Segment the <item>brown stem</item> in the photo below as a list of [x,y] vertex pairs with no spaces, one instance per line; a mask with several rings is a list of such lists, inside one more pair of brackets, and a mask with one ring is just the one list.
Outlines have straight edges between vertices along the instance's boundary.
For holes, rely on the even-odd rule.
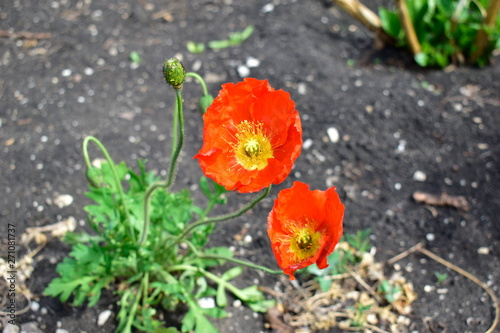
[[[476,50],[471,57],[471,62],[474,63],[479,57],[483,55],[486,49],[488,42],[488,35],[485,30],[486,29],[482,29],[477,33],[475,42]],[[484,26],[494,26],[497,15],[500,9],[500,0],[492,0],[487,11],[487,15],[483,22]]]
[[395,40],[383,30],[380,18],[372,11],[367,7],[362,4],[359,0],[334,0],[332,1],[346,12],[355,18],[372,31],[384,42],[394,44]]
[[12,32],[4,30],[0,30],[0,37],[3,37],[15,39],[48,39],[52,38],[52,34],[50,33],[38,33],[26,31],[16,32]]
[[419,42],[412,22],[409,13],[405,0],[395,0],[397,5],[399,9],[400,20],[404,29],[407,41],[409,45],[411,51],[413,55],[415,55],[421,52],[421,46]]

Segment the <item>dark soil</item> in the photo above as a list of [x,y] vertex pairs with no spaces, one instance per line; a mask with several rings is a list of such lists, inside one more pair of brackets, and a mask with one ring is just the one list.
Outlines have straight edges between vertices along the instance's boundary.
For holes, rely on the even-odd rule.
[[[11,37],[0,38],[0,186],[2,190],[0,214],[5,235],[7,224],[14,224],[18,238],[27,227],[48,225],[72,216],[85,228],[86,215],[81,208],[88,203],[81,144],[85,135],[96,135],[107,147],[116,161],[124,160],[131,165],[136,158],[148,158],[150,167],[164,173],[168,164],[169,130],[174,94],[164,83],[160,66],[167,57],[180,57],[188,71],[196,71],[207,79],[209,90],[216,95],[222,83],[241,81],[240,73],[250,57],[259,60],[258,66],[250,68],[249,76],[269,80],[273,87],[290,92],[302,117],[306,145],[289,178],[251,213],[218,228],[213,240],[214,245],[234,245],[238,256],[269,267],[277,268],[266,233],[266,217],[278,190],[289,186],[297,179],[323,190],[335,184],[346,206],[345,229],[348,234],[370,227],[379,260],[385,260],[422,241],[435,253],[466,270],[498,292],[500,273],[500,192],[500,65],[484,68],[458,68],[447,71],[417,68],[405,52],[393,49],[375,50],[373,36],[342,12],[318,0],[244,1],[239,0],[187,1],[133,0],[91,1],[62,0],[46,1],[16,0],[0,2],[0,29]],[[491,300],[483,290],[469,280],[416,253],[399,262],[419,297],[413,305],[411,332],[484,332],[495,318]],[[26,282],[40,308],[17,316],[18,325],[36,321],[41,332],[55,332],[57,328],[73,332],[113,332],[114,316],[102,327],[97,327],[96,318],[106,308],[114,309],[115,296],[109,291],[95,308],[74,308],[40,294],[55,275],[55,267],[70,250],[66,245],[54,239],[35,258],[33,275]],[[202,173],[192,158],[201,146],[202,120],[196,110],[200,87],[187,83],[185,89],[187,138],[177,182],[178,188],[193,187]],[[230,318],[214,321],[222,332],[266,332],[263,316],[243,307],[229,306]],[[186,41],[206,42],[226,38],[230,32],[240,31],[252,23],[256,32],[241,46],[195,54],[187,52]],[[414,191],[465,196],[471,208],[466,211],[447,206],[428,207],[411,199]],[[256,283],[273,288],[279,278],[249,270],[237,281],[240,286]],[[441,287],[449,290],[446,294],[423,291],[426,285],[436,286],[435,270],[450,275]],[[53,201],[60,194],[70,194],[75,201],[61,209]],[[247,228],[253,242],[241,245],[232,237]],[[231,194],[228,211],[249,197]],[[139,66],[133,66],[128,55],[137,50],[142,60]],[[339,142],[332,142],[326,133],[331,126],[338,130]],[[46,33],[51,35],[25,36],[20,32]]]

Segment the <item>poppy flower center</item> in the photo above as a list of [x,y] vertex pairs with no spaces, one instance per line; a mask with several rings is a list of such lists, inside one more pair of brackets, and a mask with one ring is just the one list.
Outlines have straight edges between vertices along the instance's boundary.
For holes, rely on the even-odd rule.
[[262,170],[267,166],[269,158],[273,158],[273,151],[270,140],[263,132],[262,127],[263,127],[262,123],[256,123],[245,120],[236,126],[238,131],[235,135],[236,141],[233,145],[237,162],[246,170]]
[[299,262],[314,256],[320,248],[320,240],[322,235],[321,231],[316,230],[317,223],[313,221],[304,224],[292,223],[290,227],[291,232],[289,241],[290,243],[290,251],[293,256],[293,261]]

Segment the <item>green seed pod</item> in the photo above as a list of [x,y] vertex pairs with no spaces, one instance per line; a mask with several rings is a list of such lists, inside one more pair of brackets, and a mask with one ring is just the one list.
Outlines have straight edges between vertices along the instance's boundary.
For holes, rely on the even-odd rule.
[[166,61],[163,65],[163,69],[164,77],[168,84],[172,86],[175,89],[181,89],[186,75],[186,72],[182,64],[179,60],[175,58],[171,58]]
[[86,176],[87,180],[92,187],[98,188],[102,187],[103,181],[103,177],[102,170],[99,168],[92,166],[91,167],[87,169]]

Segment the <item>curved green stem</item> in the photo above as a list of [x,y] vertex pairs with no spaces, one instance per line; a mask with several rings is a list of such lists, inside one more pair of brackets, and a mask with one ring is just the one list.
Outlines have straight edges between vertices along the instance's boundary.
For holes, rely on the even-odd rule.
[[272,186],[267,187],[263,192],[248,204],[242,208],[235,212],[218,216],[206,218],[201,218],[189,225],[184,229],[183,233],[176,238],[173,243],[167,246],[166,250],[170,247],[183,241],[186,236],[194,229],[200,226],[212,223],[225,221],[231,219],[235,218],[240,216],[252,208],[269,194]]
[[148,273],[146,273],[143,277],[141,281],[140,285],[137,291],[135,299],[128,317],[127,320],[125,327],[125,332],[131,332],[131,328],[135,314],[137,310],[141,296],[145,286],[143,285],[148,282],[144,280],[148,278]]
[[184,140],[184,127],[183,104],[182,93],[181,89],[176,89],[176,106],[174,114],[173,141],[171,159],[167,176],[167,180],[156,182],[149,186],[146,190],[143,203],[144,205],[144,212],[143,229],[142,229],[138,245],[141,245],[146,240],[149,228],[149,204],[151,197],[155,190],[161,187],[169,189],[168,188],[172,186],[174,182],[177,162]]
[[201,86],[203,91],[203,95],[208,95],[208,92],[206,84],[202,77],[198,74],[194,72],[188,72],[187,74],[186,72],[186,77],[192,77],[196,78],[199,82]]
[[261,270],[271,274],[277,275],[280,274],[285,274],[281,271],[273,270],[264,266],[259,265],[249,262],[230,257],[223,256],[203,253],[200,253],[190,242],[186,242],[195,255],[196,256],[201,259],[206,259],[223,260],[235,263],[239,265],[245,266],[251,268]]
[[129,215],[129,211],[125,201],[125,197],[122,185],[117,173],[115,166],[115,164],[104,145],[96,138],[92,136],[87,136],[84,140],[82,146],[83,153],[85,162],[88,169],[92,167],[88,151],[88,145],[91,140],[101,151],[110,167],[121,201],[123,206],[126,219],[128,223],[129,231],[131,239],[135,242],[135,233],[131,224]]

